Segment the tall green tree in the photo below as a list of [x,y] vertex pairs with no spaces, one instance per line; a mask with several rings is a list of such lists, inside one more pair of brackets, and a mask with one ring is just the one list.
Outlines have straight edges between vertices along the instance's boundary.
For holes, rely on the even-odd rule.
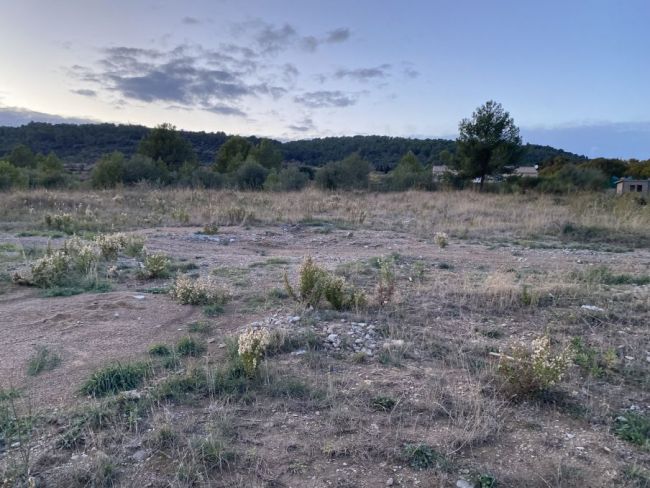
[[251,149],[250,154],[255,160],[265,168],[279,170],[282,164],[283,157],[281,152],[279,149],[280,144],[264,138],[259,144]]
[[509,113],[503,109],[502,105],[491,100],[476,109],[470,119],[463,119],[459,125],[459,136],[456,140],[457,148],[457,154],[456,165],[464,175],[473,178],[480,178],[480,188],[482,189],[486,176],[502,172],[504,167],[515,162],[521,153],[521,139],[518,128]]
[[180,135],[172,124],[164,123],[151,130],[141,141],[138,148],[138,153],[149,157],[155,161],[162,160],[167,166],[170,171],[177,171],[182,167],[184,163],[196,164],[197,158],[195,153],[190,143]]
[[239,136],[232,136],[220,147],[216,155],[214,169],[221,173],[227,173],[237,170],[248,157],[252,147],[251,143],[246,138]]

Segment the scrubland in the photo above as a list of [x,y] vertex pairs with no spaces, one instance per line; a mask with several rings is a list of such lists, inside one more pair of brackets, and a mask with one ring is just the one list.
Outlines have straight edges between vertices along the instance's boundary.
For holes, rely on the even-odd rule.
[[229,191],[163,190],[143,187],[105,191],[35,191],[0,193],[0,485],[78,487],[90,486],[357,487],[397,486],[488,487],[649,487],[650,478],[650,208],[640,199],[592,193],[563,196],[482,194],[473,192],[334,193],[312,190],[279,194]]

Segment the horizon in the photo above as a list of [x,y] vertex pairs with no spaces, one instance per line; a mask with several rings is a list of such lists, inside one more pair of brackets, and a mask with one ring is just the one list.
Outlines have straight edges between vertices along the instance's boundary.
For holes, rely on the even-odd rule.
[[504,1],[488,6],[480,2],[417,2],[407,5],[332,2],[325,7],[311,3],[296,5],[287,0],[275,2],[193,1],[181,6],[167,1],[151,0],[134,5],[122,1],[89,3],[77,0],[54,6],[44,1],[30,0],[6,6],[0,24],[3,34],[14,41],[0,44],[0,59],[9,67],[0,86],[0,125],[18,126],[33,120],[54,123],[109,123],[153,126],[167,121],[181,130],[213,132],[293,140],[338,136],[379,135],[425,139],[455,139],[459,121],[488,99],[499,101],[514,118],[525,142],[558,148],[589,157],[650,158],[649,88],[644,82],[650,73],[643,49],[650,39],[642,25],[650,6],[638,0],[618,6],[604,0],[566,4],[555,0],[540,6]]

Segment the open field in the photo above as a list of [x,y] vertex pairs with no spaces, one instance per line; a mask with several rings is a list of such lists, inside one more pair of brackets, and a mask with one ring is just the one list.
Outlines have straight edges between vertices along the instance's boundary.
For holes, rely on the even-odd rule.
[[[0,485],[39,486],[408,487],[649,487],[650,480],[650,207],[634,199],[587,193],[567,196],[478,194],[473,192],[329,193],[312,190],[285,194],[135,188],[100,192],[0,192]],[[121,232],[147,248],[126,253],[127,243],[113,256],[100,260],[78,282],[36,283],[33,262],[62,248],[74,233],[89,244],[98,236]],[[311,306],[292,297],[285,280],[298,292],[301,266],[306,258],[365,295],[365,302],[336,308],[324,298]],[[566,354],[565,373],[553,381],[523,385],[525,373],[507,374],[535,358],[518,359],[511,346],[531,344],[546,336],[554,355]],[[268,329],[272,338],[254,375],[243,374],[236,339],[252,325]],[[168,293],[178,278],[185,275],[218,285],[219,298],[185,305]],[[117,363],[123,368],[104,377],[93,374]],[[167,259],[158,269],[146,257],[164,254]]]

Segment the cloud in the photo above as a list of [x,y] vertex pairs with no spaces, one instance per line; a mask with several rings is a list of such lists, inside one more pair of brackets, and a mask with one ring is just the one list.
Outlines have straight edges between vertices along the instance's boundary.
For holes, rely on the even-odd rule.
[[420,76],[420,72],[415,69],[410,67],[406,67],[403,71],[403,74],[408,78],[414,79]]
[[322,91],[307,92],[294,98],[295,102],[296,102],[311,108],[338,107],[345,107],[353,105],[358,101],[356,95],[346,94],[338,90],[334,91],[320,90]]
[[208,111],[222,115],[246,117],[246,113],[239,109],[238,108],[222,104],[218,104],[213,106],[205,109]]
[[97,120],[88,118],[70,117],[35,111],[25,108],[20,107],[0,106],[0,126],[10,126],[15,127],[25,125],[31,122],[44,122],[56,124],[68,123],[69,124],[77,124],[96,123]]
[[384,78],[388,76],[391,66],[388,64],[383,64],[376,67],[370,68],[344,69],[340,69],[335,72],[334,77],[339,79],[346,78],[352,79],[357,81],[366,82],[373,79]]
[[315,130],[315,126],[312,119],[309,117],[305,117],[305,118],[293,125],[288,125],[288,129],[295,132],[306,132]]
[[94,90],[90,89],[75,89],[70,92],[80,95],[88,97],[96,97],[98,93]]
[[338,28],[329,32],[328,33],[325,39],[325,42],[330,43],[339,43],[347,41],[351,37],[350,29],[341,27],[343,28]]
[[270,24],[261,20],[253,20],[233,25],[233,31],[238,35],[248,37],[256,47],[261,55],[274,55],[282,51],[292,47],[298,47],[309,52],[313,52],[317,50],[319,46],[325,43],[331,44],[344,42],[350,38],[350,30],[346,27],[340,27],[330,31],[325,36],[309,35],[301,35],[293,25],[286,23],[279,25]]
[[202,22],[198,19],[194,17],[188,16],[186,16],[182,18],[182,23],[186,25],[196,25],[201,23]]
[[[182,44],[168,50],[143,49],[124,46],[111,47],[103,50],[102,57],[95,67],[73,66],[70,73],[79,79],[93,84],[105,93],[113,93],[120,99],[151,103],[163,102],[178,107],[196,108],[224,115],[246,115],[237,105],[245,97],[269,96],[276,99],[287,94],[287,89],[271,81],[279,76],[286,80],[299,75],[296,67],[289,64],[279,66],[265,65],[265,74],[256,59],[257,55],[251,48],[227,45],[215,50],[209,50],[199,46]],[[75,91],[88,93],[97,91],[89,88]]]
[[275,53],[288,47],[295,39],[297,35],[295,28],[289,24],[285,24],[280,27],[276,27],[270,24],[262,23],[262,27],[255,36],[256,43],[264,54]]

